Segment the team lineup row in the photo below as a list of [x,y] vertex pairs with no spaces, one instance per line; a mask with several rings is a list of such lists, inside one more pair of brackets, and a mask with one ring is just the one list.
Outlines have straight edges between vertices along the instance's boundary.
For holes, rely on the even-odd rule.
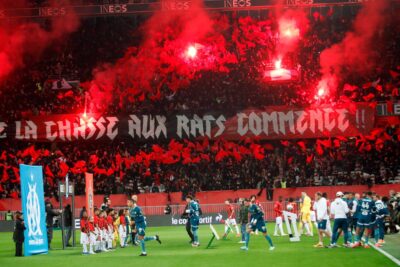
[[[315,193],[315,199],[313,205],[311,198],[303,191],[299,211],[299,232],[309,236],[313,236],[313,225],[317,226],[319,241],[314,247],[324,247],[323,237],[326,236],[330,238],[329,248],[337,247],[337,241],[343,232],[345,247],[356,247],[363,245],[368,248],[371,235],[376,239],[376,246],[381,246],[384,241],[384,219],[388,212],[386,205],[378,195],[368,192],[363,195],[347,193],[337,192],[335,200],[330,204],[325,195],[319,192]],[[137,203],[137,196],[133,195],[127,202],[128,209],[119,210],[118,215],[112,208],[95,209],[94,216],[88,216],[87,211],[83,212],[80,223],[81,227],[81,243],[83,247],[83,254],[94,254],[101,251],[108,251],[115,247],[118,240],[121,248],[126,247],[130,242],[141,247],[141,256],[147,256],[145,242],[154,240],[161,244],[160,236],[146,236],[146,229],[147,225],[146,218]],[[248,250],[251,233],[261,232],[269,244],[269,250],[275,249],[271,238],[268,234],[263,210],[255,195],[247,199],[239,199],[240,207],[238,222],[236,219],[235,208],[231,200],[226,200],[227,210],[227,219],[220,221],[225,224],[225,238],[231,230],[236,229],[237,236],[241,236],[242,250]],[[192,247],[198,247],[200,243],[198,234],[201,211],[200,204],[191,196],[186,197],[187,204],[183,216],[187,217],[187,229]],[[285,235],[283,228],[283,201],[280,197],[274,204],[274,209],[276,220],[274,235]],[[296,203],[292,201],[285,207],[288,212],[297,212]],[[330,218],[334,219],[333,231],[330,225]],[[239,231],[238,223],[242,225]],[[355,234],[353,239],[353,229]]]

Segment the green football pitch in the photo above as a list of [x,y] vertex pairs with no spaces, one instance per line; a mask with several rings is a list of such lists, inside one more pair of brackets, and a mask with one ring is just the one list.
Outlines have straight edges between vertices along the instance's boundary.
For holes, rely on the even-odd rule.
[[[66,266],[95,267],[139,266],[148,267],[198,267],[213,267],[269,266],[278,267],[283,266],[292,267],[296,266],[319,267],[327,266],[331,267],[349,267],[353,266],[362,267],[389,267],[397,265],[379,252],[372,248],[368,249],[360,248],[353,249],[341,248],[330,249],[313,247],[318,237],[302,237],[301,242],[291,243],[287,237],[272,237],[276,247],[275,251],[269,251],[267,241],[261,236],[251,235],[249,251],[240,251],[239,239],[231,233],[227,240],[215,241],[210,249],[205,248],[211,236],[209,226],[203,225],[200,228],[200,237],[201,247],[193,248],[189,245],[187,236],[184,227],[147,227],[147,235],[159,234],[162,241],[161,245],[154,241],[146,242],[148,257],[139,257],[140,251],[139,247],[118,248],[114,251],[95,255],[82,255],[80,246],[75,248],[61,249],[61,239],[60,232],[56,231],[52,246],[54,248],[46,255],[40,255],[18,258],[14,257],[14,244],[11,239],[13,233],[0,233],[0,267],[48,267]],[[223,233],[223,225],[216,226],[218,233]],[[271,222],[268,226],[270,234],[274,226]],[[77,240],[79,240],[79,232],[77,232]]]

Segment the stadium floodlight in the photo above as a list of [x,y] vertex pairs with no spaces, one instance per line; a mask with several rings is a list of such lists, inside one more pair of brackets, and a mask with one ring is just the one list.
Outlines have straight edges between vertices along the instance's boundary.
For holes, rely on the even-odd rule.
[[[297,215],[294,213],[286,211],[283,211],[283,215],[284,217],[287,230],[288,234],[289,234],[289,238],[291,242],[299,242],[300,240],[300,238],[296,224],[297,219]],[[293,231],[292,233],[292,229],[293,227]],[[290,223],[289,221],[290,219]],[[293,233],[294,231],[294,235]]]

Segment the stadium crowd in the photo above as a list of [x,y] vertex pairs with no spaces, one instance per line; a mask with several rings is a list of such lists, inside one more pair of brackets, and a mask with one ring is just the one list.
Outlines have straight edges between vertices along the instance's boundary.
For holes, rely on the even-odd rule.
[[[121,103],[119,97],[115,97],[107,109],[108,114],[125,114],[150,112],[166,114],[184,110],[203,112],[212,110],[235,111],[250,107],[260,107],[276,105],[302,106],[315,102],[315,91],[309,89],[316,86],[320,76],[319,67],[319,55],[326,48],[341,39],[349,28],[354,17],[348,14],[321,15],[317,11],[310,20],[310,28],[305,36],[299,42],[298,49],[289,56],[299,65],[291,64],[290,68],[297,68],[301,70],[301,80],[290,83],[271,84],[263,81],[260,68],[260,56],[254,56],[262,45],[258,35],[270,38],[272,44],[276,34],[268,32],[276,26],[271,22],[275,18],[263,17],[258,18],[246,17],[237,17],[231,14],[226,15],[233,26],[228,32],[227,41],[235,43],[234,30],[236,26],[241,32],[251,29],[254,33],[243,40],[248,48],[244,54],[240,55],[240,61],[229,66],[229,72],[201,71],[196,79],[180,90],[175,91],[164,85],[161,89],[161,94],[144,93],[130,96]],[[139,29],[146,18],[140,17],[114,17],[82,20],[79,30],[70,36],[68,40],[49,48],[38,62],[27,64],[24,69],[17,71],[2,83],[0,115],[3,120],[19,118],[33,114],[64,113],[83,112],[86,90],[80,87],[69,90],[52,90],[53,82],[62,79],[68,80],[90,81],[92,77],[92,70],[105,63],[112,62],[123,56],[126,49],[139,46],[143,38]],[[399,40],[394,31],[384,31],[382,39],[389,39],[381,50],[380,59],[381,65],[377,66],[373,74],[346,77],[346,83],[342,81],[336,94],[317,101],[333,102],[362,101],[360,102],[393,101],[400,100]],[[94,107],[89,103],[89,110],[93,112],[99,111],[98,107]],[[235,53],[240,54],[242,48],[236,45]],[[391,23],[389,28],[400,26]],[[98,54],[102,55],[100,60]]]
[[[183,191],[183,196],[203,190],[289,187],[346,184],[381,184],[398,182],[400,152],[398,138],[398,126],[383,129],[378,139],[360,141],[360,138],[345,140],[341,139],[317,140],[263,143],[245,140],[238,143],[219,141],[200,144],[201,149],[197,149],[198,143],[187,140],[160,144],[118,142],[101,147],[97,144],[25,144],[2,140],[0,164],[1,181],[0,186],[0,198],[9,197],[15,198],[19,196],[18,163],[36,163],[44,166],[46,180],[45,189],[46,195],[57,195],[57,181],[64,178],[67,173],[76,184],[76,194],[84,194],[84,171],[95,172],[95,194]],[[275,105],[304,106],[316,101],[310,90],[303,89],[316,81],[320,75],[318,66],[320,52],[342,38],[350,26],[354,15],[314,13],[310,18],[309,36],[300,40],[299,48],[293,57],[298,59],[302,75],[301,81],[292,83],[273,85],[260,81],[259,68],[252,60],[242,60],[230,67],[230,72],[217,73],[205,71],[185,88],[175,91],[162,87],[162,95],[155,97],[150,94],[132,96],[132,100],[122,103],[112,102],[107,112],[111,114],[153,113],[172,114],[177,111],[203,112],[213,110],[222,110],[228,113],[250,107],[260,107]],[[142,38],[137,30],[145,18],[137,17],[90,18],[82,21],[79,31],[71,35],[67,41],[47,50],[40,62],[29,64],[12,74],[3,84],[0,93],[0,120],[11,121],[33,115],[82,112],[84,108],[85,90],[80,87],[69,90],[52,90],[53,82],[61,79],[87,81],[91,79],[92,70],[100,64],[114,61],[122,56],[126,48],[138,45]],[[400,74],[399,36],[395,36],[396,30],[388,30],[383,33],[391,42],[386,42],[381,56],[382,62],[374,76],[362,77],[348,77],[347,82],[342,84],[336,96],[332,96],[326,101],[355,101],[370,102],[399,100]],[[258,25],[259,31],[266,31],[260,23],[267,18],[238,17],[229,13],[228,18],[232,25]],[[173,154],[180,149],[188,150]],[[101,62],[96,56],[102,54]]]
[[0,190],[0,197],[10,197],[17,198],[19,194],[19,163],[33,163],[43,165],[46,179],[45,188],[46,195],[57,195],[57,180],[63,180],[68,172],[70,180],[75,181],[77,194],[84,194],[84,171],[92,171],[95,175],[95,194],[156,192],[183,192],[183,197],[189,193],[194,194],[199,191],[228,189],[232,190],[252,188],[277,188],[324,185],[348,185],[363,184],[368,185],[394,183],[399,182],[399,142],[386,141],[383,149],[372,148],[368,151],[360,150],[353,141],[341,141],[337,148],[333,145],[318,152],[319,148],[313,141],[309,141],[304,149],[302,142],[289,144],[257,144],[251,143],[240,145],[230,142],[185,142],[172,141],[164,145],[144,145],[120,143],[100,148],[93,144],[89,145],[60,144],[56,145],[44,144],[38,147],[31,146],[20,149],[21,144],[13,144],[1,150],[0,166],[2,175]]

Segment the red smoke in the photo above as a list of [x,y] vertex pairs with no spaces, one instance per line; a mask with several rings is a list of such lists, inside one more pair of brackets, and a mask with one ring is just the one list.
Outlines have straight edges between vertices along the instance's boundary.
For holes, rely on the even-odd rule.
[[374,49],[374,44],[381,28],[382,30],[387,16],[385,13],[389,5],[389,1],[385,0],[380,0],[378,1],[368,1],[364,3],[354,22],[352,31],[347,32],[343,40],[339,43],[335,44],[321,53],[320,60],[321,70],[323,77],[322,79],[344,79],[346,75],[352,73],[363,74],[372,72],[377,59]]
[[330,75],[331,76],[326,76],[321,79],[318,83],[315,94],[315,99],[318,100],[324,99],[330,96],[333,96],[335,92],[335,88],[337,87],[336,79],[334,79],[334,77]]
[[305,34],[308,29],[309,23],[306,13],[302,11],[298,10],[289,10],[285,12],[280,17],[278,21],[279,27],[279,31],[280,43],[278,52],[283,55],[296,49],[299,39]]
[[[97,110],[101,110],[107,107],[117,95],[120,99],[120,105],[125,101],[142,101],[147,97],[153,100],[159,99],[163,95],[161,91],[170,90],[174,91],[188,85],[200,70],[227,71],[226,64],[236,62],[236,57],[226,50],[225,39],[221,33],[228,28],[227,18],[221,17],[213,21],[204,10],[201,0],[192,1],[188,11],[180,12],[157,12],[145,23],[141,30],[145,39],[139,47],[132,47],[127,50],[124,57],[112,65],[104,65],[99,67],[93,72],[94,78],[90,86],[91,101]],[[189,57],[187,49],[193,45]]]
[[[38,60],[45,49],[51,45],[54,42],[59,40],[77,29],[79,25],[79,20],[72,10],[67,8],[67,15],[60,17],[55,17],[51,19],[51,23],[50,30],[43,29],[39,23],[29,22],[23,22],[20,20],[7,21],[9,20],[0,20],[0,81],[1,81],[16,69],[24,66],[26,57],[29,57]],[[27,7],[25,1],[15,1],[12,6],[15,7]],[[64,2],[61,4],[59,0],[57,5],[67,6],[68,2]],[[1,2],[0,9],[1,9],[5,3],[9,7],[8,3]],[[54,4],[50,6],[58,6]]]

